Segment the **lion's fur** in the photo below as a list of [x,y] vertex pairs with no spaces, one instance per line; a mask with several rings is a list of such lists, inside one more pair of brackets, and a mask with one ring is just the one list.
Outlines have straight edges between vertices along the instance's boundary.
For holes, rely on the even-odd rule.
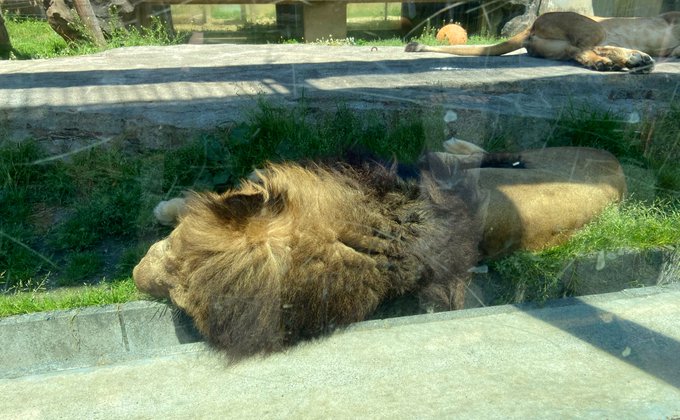
[[272,164],[255,173],[238,188],[222,194],[202,193],[161,203],[154,211],[159,221],[180,220],[169,237],[154,244],[134,270],[133,277],[139,289],[155,296],[169,298],[192,317],[204,338],[234,358],[279,350],[304,338],[315,337],[340,326],[367,318],[379,304],[406,294],[418,296],[425,309],[462,309],[469,270],[481,257],[494,258],[519,249],[538,250],[564,242],[571,234],[598,215],[607,206],[620,200],[627,189],[620,163],[608,152],[587,148],[551,148],[524,151],[520,154],[489,154],[473,144],[453,139],[444,143],[445,152],[425,153],[420,162],[421,169],[418,179],[405,180],[396,175],[397,168],[362,162],[326,165]]
[[271,164],[257,174],[260,181],[245,181],[240,188],[223,194],[209,193],[195,194],[187,199],[187,208],[178,225],[168,238],[154,245],[134,271],[134,279],[140,289],[156,295],[167,296],[194,319],[196,326],[209,342],[236,358],[257,353],[275,351],[305,338],[317,336],[337,327],[365,319],[382,301],[408,293],[417,293],[423,303],[439,309],[461,308],[469,269],[478,261],[479,224],[472,219],[475,191],[464,186],[442,188],[427,171],[416,181],[404,181],[392,169],[374,164],[353,168],[343,165],[326,166],[287,164]]
[[533,56],[559,60],[574,60],[591,69],[605,71],[628,69],[635,72],[645,73],[653,70],[654,60],[650,57],[680,57],[680,12],[669,12],[656,17],[616,18],[589,17],[570,12],[551,12],[539,16],[529,28],[501,43],[482,46],[467,45],[453,46],[427,46],[414,42],[407,45],[406,52],[439,52],[467,56],[496,56],[512,52],[524,47]]

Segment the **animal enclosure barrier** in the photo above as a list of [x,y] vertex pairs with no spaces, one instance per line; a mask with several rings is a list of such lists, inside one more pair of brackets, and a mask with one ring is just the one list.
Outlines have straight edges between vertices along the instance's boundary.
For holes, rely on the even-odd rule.
[[[347,37],[347,3],[387,3],[380,0],[355,0],[349,1],[327,0],[313,0],[309,1],[287,0],[278,2],[271,0],[253,0],[249,1],[243,0],[142,0],[134,5],[137,22],[143,26],[149,26],[152,14],[151,10],[152,6],[191,5],[232,5],[255,4],[275,4],[277,8],[277,22],[281,16],[279,8],[289,7],[295,5],[301,5],[303,34],[304,39],[311,42],[322,39],[343,39]],[[422,3],[445,2],[441,0],[411,0],[411,2]],[[479,14],[487,16],[490,12],[486,11],[486,6],[481,4]]]

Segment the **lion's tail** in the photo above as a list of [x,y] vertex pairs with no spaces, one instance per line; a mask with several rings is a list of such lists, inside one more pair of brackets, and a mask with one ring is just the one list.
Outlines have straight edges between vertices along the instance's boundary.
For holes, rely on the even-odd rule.
[[465,45],[443,46],[429,46],[414,42],[409,43],[406,47],[405,52],[437,52],[465,56],[497,56],[511,52],[522,48],[530,33],[530,29],[526,29],[518,34],[503,42],[491,45]]

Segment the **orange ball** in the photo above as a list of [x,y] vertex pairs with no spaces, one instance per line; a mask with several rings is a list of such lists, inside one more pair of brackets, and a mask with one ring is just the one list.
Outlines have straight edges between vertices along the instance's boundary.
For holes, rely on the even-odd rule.
[[448,40],[449,44],[454,45],[467,43],[467,33],[465,29],[459,25],[455,24],[448,24],[441,28],[438,32],[436,36],[436,40],[443,41]]

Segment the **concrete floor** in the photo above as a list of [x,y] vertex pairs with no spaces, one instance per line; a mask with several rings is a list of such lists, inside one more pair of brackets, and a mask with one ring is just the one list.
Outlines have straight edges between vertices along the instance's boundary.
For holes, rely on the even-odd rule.
[[185,351],[108,365],[0,380],[1,418],[69,418],[120,419],[145,418],[491,418],[613,418],[678,419],[680,407],[680,285],[676,284],[563,301],[543,308],[503,306],[362,323],[328,338],[302,344],[285,353],[229,365],[226,359],[198,344],[186,344]]

